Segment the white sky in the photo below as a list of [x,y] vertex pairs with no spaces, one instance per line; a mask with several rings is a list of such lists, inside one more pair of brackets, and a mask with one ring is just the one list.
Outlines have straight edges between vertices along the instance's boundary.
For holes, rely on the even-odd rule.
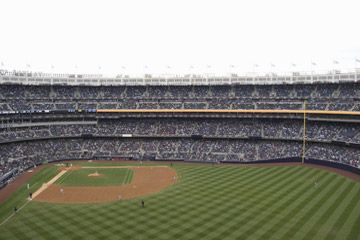
[[[355,63],[355,58],[360,59],[360,0],[116,0],[0,0],[0,60],[3,64],[0,68],[52,72],[102,73],[106,75],[120,73],[133,74],[154,73],[177,73],[196,72],[225,73],[229,72],[313,70],[324,69],[360,67],[360,63]],[[339,61],[338,65],[333,64],[334,60]],[[317,66],[312,66],[311,62],[316,62]],[[295,62],[296,68],[290,65]],[[276,67],[271,67],[272,62]]]

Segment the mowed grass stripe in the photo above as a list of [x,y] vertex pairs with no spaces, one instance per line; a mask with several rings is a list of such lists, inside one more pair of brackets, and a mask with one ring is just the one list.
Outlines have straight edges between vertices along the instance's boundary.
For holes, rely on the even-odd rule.
[[[43,183],[48,181],[53,178],[56,174],[57,170],[57,168],[53,166],[50,167],[50,166],[43,169],[35,175],[26,183],[22,185],[19,189],[15,191],[13,195],[3,203],[1,203],[0,208],[0,222],[1,222],[11,215],[14,211],[14,207],[16,206],[19,208],[23,205],[28,201],[27,199],[29,192],[35,192],[38,188],[42,186]],[[27,184],[29,184],[31,188],[27,189],[27,188]]]
[[[339,194],[346,183],[346,179],[336,176],[336,182],[335,180],[336,185],[332,187],[332,190],[328,190],[330,191],[324,193],[322,198],[317,202],[312,205],[312,208],[307,207],[306,209],[310,209],[306,212],[305,210],[304,220],[305,218],[306,220],[302,222],[302,228],[301,228],[295,233],[294,238],[296,238],[303,239],[306,235],[311,230],[313,226],[326,210],[329,205],[334,201],[335,195],[335,194]],[[319,233],[320,229],[319,228],[315,230],[315,231],[323,236],[325,236],[325,234],[320,232]]]
[[[282,200],[276,197],[275,194],[283,195],[287,193],[286,192],[295,190],[305,178],[302,178],[304,174],[302,171],[304,171],[306,176],[312,174],[301,168],[300,176],[295,175],[291,175],[285,182],[288,184],[280,188],[278,192],[272,192],[266,196],[266,200],[264,203],[257,205],[256,212],[249,216],[249,219],[242,224],[240,229],[238,230],[240,238],[246,238],[251,236],[256,229],[263,229],[263,225],[262,223],[268,220],[269,215],[269,211],[277,212],[283,208],[284,205],[276,207],[277,205],[282,204],[282,201],[286,201],[287,197],[284,197]],[[277,215],[270,215],[271,219],[274,220]]]
[[[208,201],[205,203],[201,201],[202,197],[195,206],[196,202],[194,200],[194,204],[190,203],[186,203],[183,208],[177,208],[181,210],[174,212],[174,219],[171,214],[171,216],[168,217],[172,220],[177,220],[172,224],[163,225],[163,232],[167,232],[169,228],[170,229],[175,229],[175,235],[170,236],[173,238],[179,237],[185,233],[190,232],[191,234],[195,226],[198,226],[198,222],[200,221],[199,216],[204,216],[208,211],[210,209],[216,210],[208,216],[209,220],[212,220],[219,216],[224,209],[219,209],[221,202],[224,202],[222,199],[214,198],[220,202],[214,204],[208,204],[214,201]],[[281,176],[280,171],[285,171],[286,169],[276,169],[269,169],[274,174],[267,177],[269,178],[258,177],[258,180],[256,182],[262,183],[268,182],[268,179],[271,179],[273,175]],[[166,212],[172,213],[172,210],[168,211],[165,209],[164,213],[160,216],[165,216]],[[190,224],[179,224],[184,222]],[[224,205],[226,209],[226,202],[225,202]],[[256,175],[252,176],[256,178]],[[216,182],[213,183],[216,184]]]
[[127,184],[131,183],[133,175],[133,170],[129,169],[127,169],[127,173],[125,174],[127,174],[124,180],[123,184]]
[[[343,208],[341,214],[337,215],[339,216],[336,220],[331,228],[332,229],[338,229],[335,232],[329,231],[327,235],[326,234],[326,239],[336,239],[336,236],[339,236],[343,227],[345,224],[347,219],[349,219],[349,215],[354,212],[354,209],[356,205],[357,202],[358,204],[360,197],[360,188],[358,184],[356,184],[355,188],[354,186],[355,195],[354,193],[349,203],[344,206],[346,206],[344,210]],[[360,226],[358,226],[359,227],[360,229]]]
[[[200,185],[206,184],[205,188],[207,193],[212,190],[220,189],[227,180],[223,177],[220,182],[213,181],[213,174],[219,175],[223,175],[217,172],[216,169],[211,170],[214,171],[211,176],[211,179],[206,178],[204,181],[201,177],[196,178],[196,176],[186,183],[185,179],[178,182],[176,188],[172,188],[176,193],[182,195],[176,195],[185,200],[177,202],[180,204],[186,205],[188,200],[190,200],[195,197],[198,196],[199,190]],[[253,179],[257,179],[261,180],[260,178],[264,176],[272,176],[271,172],[275,171],[279,171],[279,169],[274,169],[270,172],[263,171],[255,169],[249,169],[248,174],[243,174],[240,178],[239,176],[239,181],[243,181],[248,182],[252,181]],[[186,193],[183,192],[181,187],[186,185]]]
[[[247,177],[249,176],[244,174],[237,178],[236,179],[236,175],[242,172],[241,170],[228,168],[228,169],[215,168],[213,169],[208,169],[214,171],[212,172],[207,172],[203,177],[200,175],[194,175],[193,179],[191,179],[191,184],[193,184],[197,188],[201,186],[205,188],[209,186],[209,185],[213,185],[211,189],[207,189],[211,191],[215,187],[216,188],[222,188],[223,184],[230,183],[231,179],[235,180],[239,180],[237,182],[242,179],[249,182],[252,180]],[[260,177],[261,176],[257,174],[262,174],[267,176],[271,176],[273,172],[277,171],[281,171],[281,168],[277,169],[276,168],[263,170],[254,168],[252,169],[248,169],[251,170],[251,177],[255,179]],[[233,173],[235,178],[228,179],[229,173]],[[211,174],[211,179],[209,179],[209,174]]]
[[[86,219],[83,217],[84,212],[85,214],[86,209],[76,208],[71,208],[71,211],[66,211],[68,212],[61,213],[61,211],[54,211],[54,209],[52,209],[53,213],[52,215],[56,215],[61,216],[61,218],[56,220],[58,221],[57,226],[61,230],[62,234],[66,236],[67,234],[68,236],[75,235],[72,237],[76,239],[76,235],[81,235],[80,232],[83,235],[87,235],[85,231],[86,227],[88,227],[89,222],[88,221],[89,219],[84,220]],[[44,215],[46,210],[47,212],[47,209],[42,209]],[[81,216],[82,220],[83,221],[79,221],[79,216]],[[74,234],[72,232],[76,232],[76,234]]]
[[[23,230],[23,234],[28,235],[28,232],[31,231],[33,232],[34,236],[46,236],[46,239],[49,239],[53,236],[49,236],[50,233],[55,233],[51,231],[48,231],[48,233],[44,233],[44,227],[51,230],[54,227],[59,226],[60,223],[58,222],[55,223],[55,226],[50,224],[54,222],[49,219],[56,219],[54,215],[50,214],[46,214],[41,208],[35,208],[37,209],[32,208],[31,210],[32,211],[27,213],[28,218],[22,219],[19,225],[27,227]],[[57,228],[60,229],[67,229],[67,225],[65,228]],[[64,219],[60,220],[64,222]]]
[[[272,178],[273,174],[280,173],[282,172],[280,171],[287,171],[285,170],[277,169],[273,169],[273,170],[267,173],[265,171],[262,175],[261,172],[254,174],[249,178],[244,181],[242,181],[242,184],[246,185],[246,184],[250,183],[247,187],[249,190],[251,187],[251,183],[256,183],[261,184],[267,182],[269,178],[270,179]],[[204,198],[203,194],[207,194],[209,192],[213,192],[211,191],[215,188],[212,185],[212,184],[220,186],[220,188],[222,187],[224,191],[226,191],[226,187],[225,189],[223,184],[225,183],[217,183],[214,181],[215,182],[210,182],[210,184],[206,186],[205,186],[207,190],[206,192],[202,193],[201,192],[199,193],[193,194],[192,197],[193,199],[196,198],[200,200]],[[199,204],[204,205],[202,202],[199,202]],[[219,191],[214,192],[212,193],[219,193]],[[228,184],[225,185],[227,188],[228,186]],[[218,198],[214,198],[215,201]],[[254,181],[253,179],[258,179]],[[226,182],[226,180],[222,180],[225,182]]]
[[[291,220],[297,218],[297,214],[301,212],[304,206],[315,197],[318,193],[311,187],[314,184],[311,182],[307,184],[302,184],[303,188],[301,189],[299,194],[295,200],[291,203],[289,205],[285,206],[284,213],[277,217],[277,221],[275,218],[271,221],[269,229],[261,235],[261,239],[267,239],[274,235],[276,236],[278,232],[282,230],[287,230],[283,226],[288,226],[291,222]],[[331,180],[331,176],[326,172],[324,171],[319,174],[319,178],[323,179],[325,181]],[[316,173],[320,170],[315,170]]]
[[[302,166],[276,167],[248,167],[185,165],[174,165],[176,170],[181,179],[174,185],[159,194],[145,197],[145,208],[140,207],[140,199],[129,200],[103,204],[68,205],[64,204],[49,204],[34,202],[30,203],[20,214],[0,228],[0,239],[45,239],[178,239],[205,239],[209,240],[220,239],[251,239],[278,239],[326,194],[326,190],[320,193],[313,188],[312,176],[318,176],[322,185],[324,183],[334,186],[339,181],[338,176],[318,169],[308,169]],[[348,208],[350,214],[344,215],[345,222],[334,239],[343,239],[347,236],[355,238],[359,233],[359,229],[354,229],[360,208],[359,189],[360,185],[357,183],[340,205],[353,202],[352,207]],[[339,197],[344,188],[340,187],[337,191],[333,191],[328,202],[321,206],[316,216],[309,219],[317,223]],[[329,214],[330,219],[326,224],[330,226],[339,221],[336,212],[342,213],[340,208],[336,208],[334,213]],[[293,238],[302,238],[311,227],[299,229],[300,234],[295,234]],[[321,239],[325,239],[326,233],[318,235]],[[275,226],[280,222],[284,222],[277,230]],[[255,231],[248,235],[250,229]],[[268,231],[274,227],[276,231]],[[350,181],[346,181],[345,188]],[[310,196],[311,201],[307,200]]]
[[294,223],[282,237],[282,239],[292,239],[292,237],[301,231],[306,231],[309,229],[303,229],[304,226],[309,220],[318,210],[321,205],[327,201],[332,194],[337,188],[341,186],[345,179],[339,181],[335,176],[327,175],[331,177],[326,183],[324,187],[318,188],[320,190],[315,192],[315,196],[307,202],[303,209],[304,211],[300,212],[300,216],[297,217],[298,220]]
[[[19,226],[16,228],[12,229],[12,232],[17,235],[21,235],[25,236],[30,235],[36,236],[37,235],[43,235],[43,236],[48,238],[47,233],[41,229],[41,225],[40,227],[37,227],[37,221],[32,221],[31,224],[27,224],[29,221],[30,220],[22,217],[20,217],[20,214],[15,217],[18,219],[14,219],[15,221],[15,226]],[[32,220],[36,220],[37,218],[35,217],[34,219],[30,219]]]
[[[201,206],[207,206],[211,208],[217,207],[217,205],[222,201],[222,198],[211,198],[206,200],[206,204],[200,200],[204,197],[198,196],[199,200],[197,201],[191,201],[192,203],[181,201],[176,198],[181,198],[181,195],[176,194],[175,196],[165,196],[171,198],[175,198],[173,202],[166,208],[161,209],[158,211],[153,212],[153,209],[150,211],[157,214],[158,218],[163,218],[167,214],[171,214],[168,216],[172,219],[178,216],[183,216],[187,218],[192,217],[185,213],[197,209]],[[241,176],[244,177],[244,182],[240,177],[239,180],[245,184],[252,181],[257,178],[256,182],[260,183],[260,181],[266,182],[268,178],[264,178],[267,174],[258,170],[254,169],[249,169],[247,173],[252,175],[248,177],[246,173]],[[212,186],[209,186],[208,189],[212,189]],[[189,209],[192,205],[193,209]],[[254,174],[255,171],[259,174]],[[214,181],[213,184],[217,184]],[[152,216],[153,219],[156,216]],[[276,170],[275,168],[272,172]],[[270,174],[269,177],[270,179]],[[190,198],[185,198],[188,199]]]
[[[344,204],[343,206],[343,201],[346,200],[351,191],[356,184],[353,182],[347,181],[345,179],[343,186],[336,190],[326,204],[324,204],[318,209],[319,213],[317,213],[318,217],[315,223],[315,221],[308,222],[309,225],[312,225],[312,227],[304,237],[303,239],[317,239],[326,236],[326,233],[330,230],[328,222],[331,218],[331,215],[336,215],[338,209],[343,210]],[[323,208],[327,208],[324,211]],[[320,216],[320,211],[322,213]]]
[[[292,183],[287,185],[287,186],[280,190],[278,196],[273,196],[275,195],[268,196],[268,201],[266,201],[266,204],[260,207],[261,211],[250,221],[241,227],[241,233],[240,238],[251,237],[254,233],[258,232],[257,229],[262,229],[264,233],[263,232],[262,238],[266,233],[266,238],[270,239],[272,235],[270,231],[266,232],[263,230],[267,229],[264,226],[267,221],[271,225],[267,228],[271,227],[272,222],[276,223],[276,220],[282,217],[281,213],[285,211],[285,209],[290,207],[297,199],[307,191],[310,186],[311,185],[303,183],[312,175],[314,171],[308,171],[304,169],[305,173],[301,172],[301,176],[294,175],[286,181]],[[246,225],[249,224],[249,227]]]
[[[227,187],[236,186],[235,184],[232,185],[233,182],[230,180],[226,180],[232,177],[234,177],[234,182],[235,180],[238,184],[241,180],[242,183],[251,181],[254,179],[260,178],[259,173],[260,172],[252,172],[250,177],[247,177],[248,175],[238,178],[235,177],[238,172],[230,171],[229,171],[225,174],[220,174],[215,173],[213,174],[217,174],[212,177],[210,182],[207,178],[204,182],[200,178],[199,181],[201,183],[195,183],[197,191],[203,189],[207,191],[202,192],[205,193],[209,195],[219,193],[227,189],[222,185],[226,184]],[[196,197],[201,198],[203,197],[201,190],[196,196],[195,194]],[[191,196],[194,197],[194,195]]]
[[[276,191],[287,184],[281,181],[282,180],[293,174],[299,169],[293,168],[285,168],[277,174],[270,180],[266,181],[266,184],[262,185],[259,185],[259,189],[250,184],[251,189],[247,192],[239,196],[239,198],[247,199],[249,200],[243,202],[241,211],[239,215],[244,215],[246,212],[251,210],[251,206],[259,202],[265,200],[260,197],[264,195],[270,191]],[[216,208],[217,212],[210,214],[209,213],[207,218],[202,217],[194,218],[198,221],[196,221],[195,226],[201,226],[209,220],[213,219],[213,226],[208,228],[212,228],[217,225],[216,219],[220,219],[220,215],[221,217],[225,213],[234,209],[229,207],[226,203],[220,205]],[[199,216],[202,216],[202,213],[206,214],[208,207],[204,205],[202,212],[201,211],[198,210]],[[192,228],[187,228],[180,232],[188,232]],[[275,182],[282,182],[281,186],[275,184]],[[181,237],[176,235],[172,237]],[[259,191],[260,187],[263,191]],[[239,223],[240,226],[243,222]],[[205,229],[204,231],[209,230]]]
[[[355,208],[354,207],[354,211],[349,215],[347,224],[349,224],[350,228],[349,228],[350,230],[348,234],[346,234],[347,229],[345,227],[345,232],[344,236],[346,236],[345,240],[346,239],[351,240],[356,239],[360,239],[360,201],[358,201]],[[351,222],[349,221],[350,219],[351,221]]]
[[[177,197],[178,198],[181,198],[181,195],[177,194],[177,192],[174,193],[177,195],[171,196],[167,196],[165,197],[175,198],[171,205],[169,205],[169,207],[165,209],[159,209],[159,211],[154,213],[158,213],[158,216],[161,217],[168,212],[171,214],[172,213],[174,214],[174,218],[177,213],[184,216],[187,216],[186,213],[189,209],[190,203],[186,201],[178,201]],[[249,174],[252,174],[250,177],[246,178],[245,174],[244,176],[245,180],[250,182],[251,181],[256,178],[258,178],[258,181],[261,181],[263,176],[265,176],[265,172],[259,175],[255,174],[252,173],[255,172],[251,170],[251,173],[249,170]],[[193,202],[198,203],[198,205],[194,206],[194,209],[204,205],[204,203],[200,201],[194,201],[192,200],[197,200],[194,198],[190,201]],[[210,201],[211,202],[217,199],[218,198],[208,199],[207,204],[207,206]],[[193,196],[197,194],[198,193],[189,193]],[[201,200],[202,197],[197,195],[198,199]],[[187,201],[188,200],[190,198],[186,197]],[[212,188],[210,185],[208,189]],[[153,211],[153,209],[150,210]]]
[[[237,217],[242,216],[242,222],[238,222],[238,225],[242,227],[244,224],[251,220],[252,217],[257,215],[261,210],[260,210],[256,208],[251,208],[254,206],[258,206],[262,204],[263,196],[259,194],[256,194],[256,197],[252,197],[253,203],[250,203],[249,207],[245,206],[245,209],[241,209],[240,212],[241,213],[237,215],[239,216]],[[229,230],[228,225],[226,224],[222,224],[221,223],[220,228],[223,228],[223,230]],[[285,185],[283,181],[278,181],[284,184],[280,187],[279,185],[278,188],[279,189],[285,186]],[[256,191],[259,193],[267,193],[257,189]],[[275,187],[278,185],[276,184],[270,184],[272,185],[271,188]],[[279,190],[274,190],[271,192],[275,192]],[[216,238],[217,237],[213,238],[216,239]],[[300,172],[299,175],[301,174]]]
[[[223,236],[225,240],[227,235],[229,239],[236,237],[240,238],[244,238],[251,235],[252,229],[258,229],[258,226],[254,225],[247,230],[243,229],[247,226],[242,225],[237,222],[231,222],[232,218],[236,218],[242,215],[237,215],[232,214],[227,217],[229,224],[226,224],[223,231],[218,233],[214,239],[220,238]],[[288,192],[305,179],[312,173],[303,169],[299,169],[298,173],[293,174],[287,179],[282,183],[288,182],[292,183],[283,186],[279,186],[280,191],[282,195]],[[269,208],[268,204],[259,204],[260,208],[259,210],[260,214],[262,210]],[[256,218],[247,219],[246,224],[250,222]],[[260,217],[257,212],[255,213],[250,213],[259,217]],[[262,223],[259,223],[260,227],[263,227]],[[262,196],[258,196],[258,198],[262,199]],[[269,205],[273,204],[272,201]],[[292,177],[294,179],[288,179]],[[244,219],[244,217],[241,218]]]

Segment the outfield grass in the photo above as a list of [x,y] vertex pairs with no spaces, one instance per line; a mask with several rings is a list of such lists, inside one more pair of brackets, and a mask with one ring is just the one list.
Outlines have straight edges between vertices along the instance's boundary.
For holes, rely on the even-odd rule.
[[[39,173],[38,173],[32,177],[29,181],[18,189],[8,200],[3,203],[0,204],[0,222],[1,222],[11,214],[13,213],[13,210],[15,206],[18,208],[25,204],[27,201],[27,197],[29,196],[29,192],[35,192],[43,183],[47,182],[55,176],[57,172],[57,167],[53,166],[42,169]],[[27,184],[29,184],[29,189],[27,189]],[[0,240],[1,238],[1,232],[0,234]]]
[[[12,219],[0,227],[0,239],[177,239],[304,239],[360,239],[360,183],[351,180],[327,171],[300,166],[276,167],[247,167],[183,165],[174,165],[180,176],[180,182],[158,194],[144,198],[146,208],[140,208],[140,199],[116,202],[109,204],[66,205],[31,202]],[[314,184],[316,178],[318,183]]]
[[[83,169],[68,171],[54,183],[57,184],[67,186],[105,186],[116,185],[127,184],[131,182],[133,171],[127,168],[107,169],[96,168],[94,169]],[[88,175],[96,172],[102,176],[96,177],[89,177]]]

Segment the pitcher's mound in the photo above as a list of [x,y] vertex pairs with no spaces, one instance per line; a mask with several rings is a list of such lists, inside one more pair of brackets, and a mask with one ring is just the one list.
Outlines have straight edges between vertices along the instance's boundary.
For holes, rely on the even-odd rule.
[[99,174],[96,170],[96,172],[88,175],[88,177],[99,177],[103,176],[103,174]]

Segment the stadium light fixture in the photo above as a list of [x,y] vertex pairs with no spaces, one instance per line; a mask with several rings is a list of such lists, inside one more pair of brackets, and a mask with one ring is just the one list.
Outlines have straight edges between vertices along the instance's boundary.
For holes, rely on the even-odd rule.
[[233,70],[235,67],[235,66],[231,64],[229,65],[230,71],[230,78],[233,73],[234,73]]
[[337,69],[337,65],[340,63],[336,60],[333,60],[334,68],[334,74],[336,74],[338,72],[340,71]]
[[298,66],[294,63],[291,63],[292,73],[293,76],[297,74],[296,71],[296,67]]
[[359,58],[355,58],[355,67],[356,69],[359,62],[360,64],[360,59]]
[[257,72],[257,68],[260,66],[256,63],[254,64],[253,65],[253,70],[252,70],[255,74]]
[[360,59],[359,58],[355,58],[355,74],[357,74],[359,72],[358,67],[358,63],[360,63]]
[[270,63],[271,69],[272,67],[271,74],[273,77],[275,74],[275,70],[274,70],[276,66],[274,65],[276,64]]
[[311,62],[311,75],[314,75],[315,71],[314,73],[314,66],[317,66],[316,62]]

